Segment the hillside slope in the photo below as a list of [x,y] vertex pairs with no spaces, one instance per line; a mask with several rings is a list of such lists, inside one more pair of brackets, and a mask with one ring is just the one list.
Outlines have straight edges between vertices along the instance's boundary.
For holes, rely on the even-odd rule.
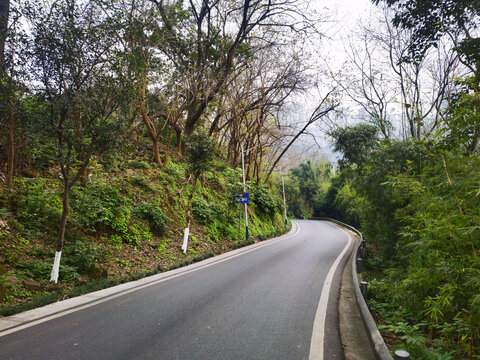
[[[85,184],[73,187],[71,195],[71,205],[60,272],[60,284],[50,285],[49,281],[62,207],[59,175],[53,168],[35,176],[16,178],[13,190],[0,190],[0,202],[6,206],[0,208],[0,287],[1,313],[5,315],[70,296],[76,295],[189,263],[245,245],[245,223],[243,205],[233,203],[232,196],[242,191],[241,170],[232,169],[217,160],[210,172],[204,173],[198,182],[192,202],[193,219],[186,255],[181,250],[188,198],[192,186],[184,163],[170,159],[164,167],[142,160],[107,159],[100,162],[92,162]],[[261,240],[284,231],[281,200],[265,185],[258,186],[248,183],[251,199],[248,209],[251,241]]]

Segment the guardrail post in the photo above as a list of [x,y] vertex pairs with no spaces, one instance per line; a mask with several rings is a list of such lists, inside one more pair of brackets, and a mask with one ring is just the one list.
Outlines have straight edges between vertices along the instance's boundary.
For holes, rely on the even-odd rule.
[[361,281],[360,286],[360,290],[365,301],[366,303],[367,299],[368,287],[368,282],[364,281]]
[[362,265],[363,262],[361,257],[360,257],[356,259],[356,265],[357,273],[361,273],[362,271],[363,265],[362,267],[363,263]]
[[363,239],[359,247],[359,254],[361,258],[365,258],[366,250],[366,241],[364,240]]
[[394,360],[410,360],[410,356],[408,352],[403,350],[396,350],[394,354],[395,356]]

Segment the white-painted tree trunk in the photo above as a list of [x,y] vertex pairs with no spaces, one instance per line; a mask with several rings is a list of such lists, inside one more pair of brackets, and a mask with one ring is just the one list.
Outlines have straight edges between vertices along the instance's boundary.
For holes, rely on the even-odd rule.
[[59,269],[62,251],[56,251],[55,256],[54,262],[51,274],[50,282],[57,283],[58,281],[59,273]]
[[189,229],[187,226],[184,231],[184,236],[182,248],[183,252],[186,253],[188,244]]

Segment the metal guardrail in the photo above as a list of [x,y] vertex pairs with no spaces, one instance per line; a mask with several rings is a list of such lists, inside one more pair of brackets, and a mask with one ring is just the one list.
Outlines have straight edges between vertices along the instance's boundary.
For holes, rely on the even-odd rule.
[[395,352],[395,359],[392,356],[382,337],[370,312],[366,303],[367,289],[367,282],[362,282],[359,286],[357,273],[361,272],[362,260],[364,258],[366,249],[366,243],[361,232],[355,228],[349,225],[337,220],[329,218],[310,218],[313,220],[323,220],[332,222],[350,230],[359,236],[360,240],[354,251],[356,261],[352,261],[352,271],[355,293],[355,298],[368,333],[371,343],[375,350],[377,356],[380,360],[406,360],[410,359],[408,352],[401,350]]

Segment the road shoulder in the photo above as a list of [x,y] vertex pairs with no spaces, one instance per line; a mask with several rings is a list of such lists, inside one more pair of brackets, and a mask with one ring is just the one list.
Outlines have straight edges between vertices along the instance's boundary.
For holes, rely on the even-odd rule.
[[344,352],[345,360],[377,360],[375,353],[371,345],[365,325],[356,301],[352,273],[352,264],[355,254],[354,250],[349,259],[347,264],[344,268],[341,285],[338,309],[339,313],[340,333]]

